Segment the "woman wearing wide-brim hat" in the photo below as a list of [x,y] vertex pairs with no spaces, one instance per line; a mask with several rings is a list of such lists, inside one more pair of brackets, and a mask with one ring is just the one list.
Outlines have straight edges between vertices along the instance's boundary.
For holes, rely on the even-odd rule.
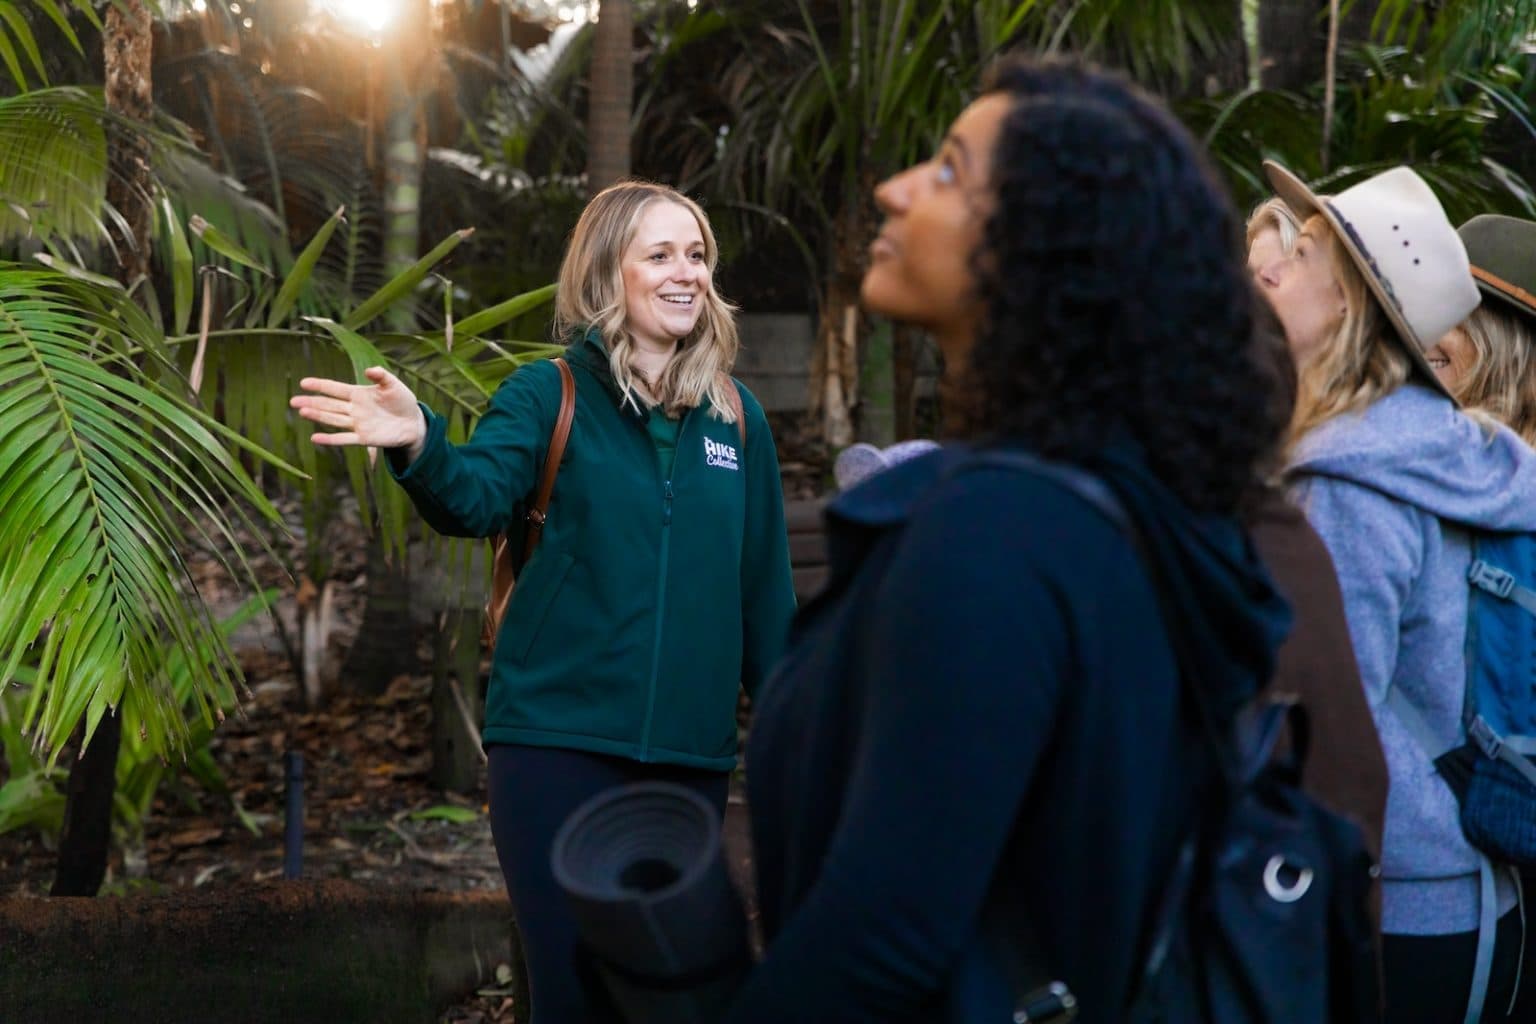
[[1480,423],[1461,412],[1426,353],[1477,306],[1479,294],[1463,245],[1430,188],[1413,170],[1399,166],[1322,200],[1285,169],[1266,163],[1270,183],[1304,223],[1294,253],[1259,269],[1258,280],[1284,326],[1301,377],[1289,470],[1293,494],[1328,547],[1337,570],[1355,653],[1388,764],[1391,786],[1383,847],[1383,916],[1386,1019],[1396,1024],[1532,1020],[1533,993],[1516,993],[1523,954],[1525,978],[1536,977],[1536,944],[1523,944],[1515,877],[1469,846],[1459,827],[1457,802],[1407,721],[1420,718],[1445,751],[1460,744],[1471,545],[1468,530],[1536,531],[1536,454],[1508,429]]
[[1446,334],[1426,354],[1440,379],[1466,408],[1479,410],[1508,425],[1528,442],[1536,446],[1536,222],[1507,216],[1489,214],[1476,216],[1458,229],[1483,301],[1465,321]]

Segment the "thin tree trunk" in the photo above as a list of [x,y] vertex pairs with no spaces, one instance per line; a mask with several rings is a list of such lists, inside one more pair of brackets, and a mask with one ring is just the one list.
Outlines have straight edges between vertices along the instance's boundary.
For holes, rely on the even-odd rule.
[[440,617],[435,644],[432,697],[432,766],[429,778],[435,787],[462,793],[477,792],[484,753],[479,741],[479,724],[482,713],[480,670],[480,638],[482,614],[479,608],[447,610]]
[[833,241],[833,268],[824,285],[819,313],[818,342],[812,369],[815,392],[811,408],[821,410],[824,440],[835,450],[853,443],[855,436],[854,410],[858,403],[861,345],[865,323],[859,308],[860,287],[865,267],[867,249],[875,230],[874,220],[866,215],[862,205],[855,205],[837,218],[837,234]]
[[598,19],[595,29],[589,78],[588,143],[587,173],[589,194],[594,195],[609,185],[628,176],[630,172],[630,125],[633,96],[633,14],[631,0],[601,0]]
[[[104,879],[109,855],[118,752],[121,739],[121,716],[118,708],[103,716],[96,730],[71,767],[66,790],[65,821],[60,841],[58,865],[51,896],[96,896]],[[148,276],[151,241],[152,184],[147,143],[141,133],[113,122],[107,137],[109,173],[106,199],[125,221],[126,231],[113,218],[107,218],[113,258],[113,275],[131,290]],[[134,123],[148,124],[153,112],[151,68],[152,34],[151,14],[143,0],[122,0],[107,7],[103,39],[105,96],[107,109]]]
[[65,822],[60,838],[56,873],[49,895],[94,897],[99,891],[105,876],[110,850],[112,812],[116,785],[116,766],[121,737],[121,716],[115,711],[104,715],[90,741],[71,765],[66,788]]
[[328,579],[317,586],[313,579],[306,577],[300,583],[296,600],[298,619],[299,647],[299,674],[305,706],[312,709],[322,707],[327,699],[332,681],[324,674],[324,658],[333,624],[334,583]]
[[1329,171],[1336,97],[1336,66],[1339,43],[1340,19],[1340,0],[1329,0],[1328,42],[1325,57],[1325,92],[1320,166],[1324,172]]
[[1256,91],[1262,87],[1262,51],[1260,39],[1261,0],[1240,0],[1241,5],[1240,12],[1245,57],[1247,89]]
[[900,323],[893,325],[892,353],[893,399],[896,441],[914,439],[916,432],[914,420],[915,411],[916,362],[918,352],[917,329],[907,324]]

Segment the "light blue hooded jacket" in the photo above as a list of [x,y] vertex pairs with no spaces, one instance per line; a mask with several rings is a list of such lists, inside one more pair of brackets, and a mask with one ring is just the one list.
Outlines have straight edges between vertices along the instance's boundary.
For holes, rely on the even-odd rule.
[[[1464,649],[1471,553],[1469,529],[1536,531],[1536,453],[1507,428],[1489,429],[1455,410],[1449,400],[1426,387],[1410,383],[1358,413],[1330,420],[1301,439],[1291,471],[1292,494],[1328,547],[1335,564],[1360,672],[1388,765],[1390,785],[1383,845],[1383,930],[1391,934],[1445,934],[1478,928],[1478,855],[1459,831],[1457,802],[1414,737],[1385,703],[1391,688],[1400,688],[1448,750],[1462,741],[1460,722],[1466,672]],[[1514,884],[1499,872],[1499,913],[1515,904]]]

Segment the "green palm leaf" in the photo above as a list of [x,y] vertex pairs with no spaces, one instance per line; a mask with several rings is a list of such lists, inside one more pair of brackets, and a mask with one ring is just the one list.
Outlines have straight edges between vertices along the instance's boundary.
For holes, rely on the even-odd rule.
[[0,241],[26,236],[105,237],[105,228],[101,214],[107,182],[107,169],[104,108],[98,93],[68,87],[33,91],[0,99]]
[[228,452],[229,433],[134,365],[124,351],[155,352],[156,339],[131,336],[146,331],[149,323],[118,294],[47,271],[0,265],[0,424],[0,563],[0,689],[14,678],[28,650],[35,648],[36,678],[23,721],[36,746],[55,754],[82,718],[89,734],[105,712],[124,701],[161,757],[185,741],[189,727],[162,654],[167,645],[209,654],[192,666],[194,706],[206,722],[239,675],[235,661],[179,555],[181,537],[189,530],[245,556],[236,532],[255,512],[275,523],[278,515]]

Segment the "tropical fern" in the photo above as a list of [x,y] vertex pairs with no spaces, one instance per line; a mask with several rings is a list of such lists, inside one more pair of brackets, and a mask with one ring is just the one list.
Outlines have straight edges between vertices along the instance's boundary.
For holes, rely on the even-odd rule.
[[269,461],[272,457],[201,412],[139,365],[158,361],[161,346],[149,319],[120,293],[47,271],[0,264],[0,448],[0,594],[0,688],[10,682],[34,646],[37,679],[22,717],[35,745],[54,755],[82,718],[89,736],[108,709],[123,708],[163,758],[187,739],[188,725],[161,652],[169,645],[210,655],[191,665],[194,708],[206,722],[239,675],[232,656],[179,553],[183,533],[215,534],[241,567],[225,564],[233,574],[251,580],[240,535],[253,513],[274,522],[278,515],[228,450],[230,445]]
[[1326,167],[1320,155],[1320,89],[1303,94],[1249,89],[1229,98],[1189,101],[1179,111],[1189,125],[1205,138],[1212,155],[1226,173],[1240,204],[1251,205],[1270,193],[1258,170],[1264,157],[1278,159],[1324,192],[1334,192],[1398,164],[1409,163],[1436,188],[1452,220],[1460,221],[1480,212],[1502,212],[1524,217],[1536,214],[1536,192],[1513,165],[1511,147],[1499,141],[1490,129],[1504,119],[1516,140],[1536,141],[1532,112],[1520,92],[1520,74],[1497,60],[1444,67],[1437,62],[1447,54],[1415,51],[1402,46],[1363,45],[1343,52],[1335,124]]

